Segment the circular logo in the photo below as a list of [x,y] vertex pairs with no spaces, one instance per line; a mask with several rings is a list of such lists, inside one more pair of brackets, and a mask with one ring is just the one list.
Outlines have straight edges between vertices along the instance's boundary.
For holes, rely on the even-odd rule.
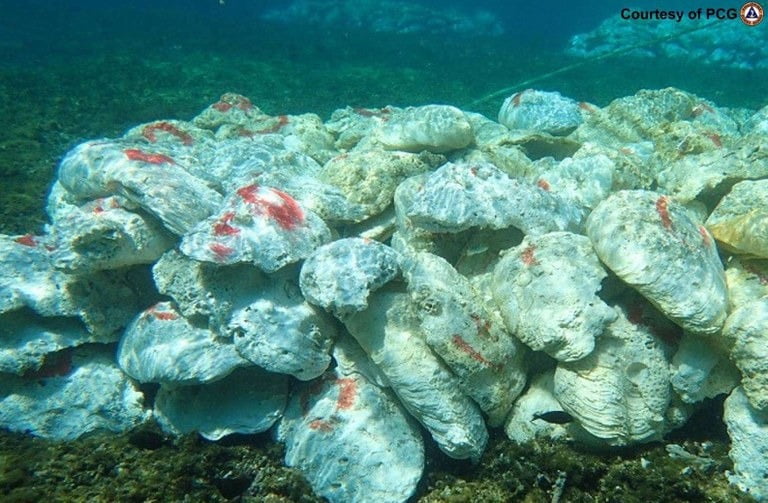
[[754,26],[758,24],[763,20],[764,14],[763,6],[756,2],[747,2],[740,8],[740,15],[742,22],[749,26]]

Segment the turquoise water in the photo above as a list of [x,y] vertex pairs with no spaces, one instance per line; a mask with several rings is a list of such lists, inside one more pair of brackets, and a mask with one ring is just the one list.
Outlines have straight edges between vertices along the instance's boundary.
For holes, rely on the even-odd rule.
[[[605,17],[619,11],[616,2],[596,2],[587,7],[565,3],[534,7],[512,4],[500,10],[494,1],[472,2],[469,6],[495,11],[507,31],[498,37],[480,33],[458,35],[375,33],[365,29],[337,29],[298,24],[289,25],[264,22],[259,14],[278,3],[210,0],[100,4],[96,2],[3,2],[0,20],[0,170],[0,233],[39,232],[44,222],[43,202],[59,159],[70,148],[87,138],[116,137],[135,124],[158,119],[189,119],[225,92],[244,94],[269,115],[315,112],[326,120],[336,108],[398,106],[445,102],[495,118],[502,97],[469,105],[492,92],[520,83],[602,106],[644,88],[679,87],[723,106],[757,108],[765,105],[766,71],[724,69],[683,60],[646,59],[624,56],[591,62],[568,57],[562,52],[570,35],[593,28]],[[584,492],[621,484],[636,488],[628,497],[653,488],[674,486],[681,492],[665,500],[694,500],[700,494],[670,481],[680,467],[673,464],[652,475],[639,473],[639,453],[628,466],[620,467],[621,460],[596,459],[584,453],[572,458],[545,447],[534,453],[509,452],[500,434],[482,465],[476,468],[446,460],[429,468],[421,494],[432,488],[435,502],[462,478],[487,487],[497,475],[515,468],[509,456],[519,456],[526,469],[514,473],[527,483],[536,484],[532,466],[549,458],[557,469],[567,467],[582,478],[573,482]],[[4,438],[1,451],[23,452],[38,446]],[[305,488],[285,490],[287,501],[308,501]],[[219,449],[188,441],[180,450],[195,453],[210,448],[221,455]],[[72,463],[69,475],[75,478],[94,468]],[[667,456],[651,448],[642,454],[662,464]],[[0,467],[2,495],[10,492],[6,468]],[[281,461],[274,448],[266,447],[274,471]],[[113,452],[130,451],[132,444],[122,439]],[[700,439],[722,441],[722,429]],[[151,476],[152,483],[163,488],[163,477]],[[643,484],[641,478],[647,475],[655,485]],[[682,2],[666,2],[664,7],[674,8]],[[706,432],[707,418],[697,426]],[[444,2],[426,2],[441,9]],[[173,490],[161,499],[174,499]],[[175,469],[184,472],[183,459]],[[566,73],[556,71],[575,64]],[[259,448],[268,441],[260,437]]]
[[[192,2],[129,2],[104,5],[97,3],[4,2],[0,22],[0,114],[9,119],[0,131],[0,153],[5,183],[0,193],[1,231],[21,233],[41,228],[41,201],[58,158],[70,147],[86,138],[118,135],[134,124],[162,118],[189,118],[229,90],[243,94],[269,114],[316,113],[327,119],[334,109],[350,106],[416,105],[430,103],[447,103],[463,107],[493,91],[527,81],[580,61],[562,54],[571,34],[596,27],[604,15],[616,14],[616,7],[604,2],[587,9],[553,3],[554,16],[530,7],[509,7],[496,13],[507,29],[502,36],[484,36],[483,32],[460,35],[389,34],[360,30],[264,23],[259,14],[279,3],[201,0]],[[720,69],[682,60],[648,60],[622,56],[591,63],[526,86],[558,91],[575,99],[602,105],[643,88],[679,87],[725,106],[762,107],[765,72],[729,70],[726,79]],[[494,118],[503,96],[470,108]],[[492,9],[493,1],[479,6]]]

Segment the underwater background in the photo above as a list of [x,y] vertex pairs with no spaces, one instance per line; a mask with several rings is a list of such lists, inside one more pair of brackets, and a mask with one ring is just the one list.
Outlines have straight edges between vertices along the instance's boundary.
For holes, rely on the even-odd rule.
[[[504,33],[377,32],[368,28],[271,21],[264,14],[291,3],[239,0],[87,1],[0,1],[0,234],[40,233],[45,221],[43,204],[62,154],[87,139],[118,136],[134,125],[160,118],[189,119],[226,92],[241,93],[270,115],[315,112],[326,120],[336,108],[450,104],[495,118],[501,101],[522,86],[494,99],[472,104],[494,91],[532,80],[581,61],[575,68],[526,85],[601,106],[641,90],[675,86],[723,106],[757,109],[765,105],[768,70],[723,68],[689,60],[656,58],[651,60],[625,55],[593,61],[577,59],[564,53],[571,36],[593,29],[624,6],[614,0],[571,2],[418,1],[431,9],[485,10],[496,16]],[[121,435],[101,434],[66,443],[0,432],[0,501],[131,501],[226,501],[255,486],[260,492],[247,501],[319,501],[297,471],[283,467],[281,448],[266,435],[236,436],[214,444],[191,435],[175,441],[152,429]],[[716,399],[667,440],[685,445],[687,450],[712,460],[712,464],[683,473],[686,461],[670,457],[662,444],[650,444],[619,452],[598,453],[558,444],[512,445],[501,430],[493,432],[489,448],[478,465],[448,459],[428,443],[428,465],[414,501],[550,501],[549,491],[561,471],[569,473],[566,501],[749,501],[727,482],[722,472],[728,468],[727,437],[721,418],[722,400]],[[632,2],[632,6],[669,9],[719,5],[666,0],[659,2]]]

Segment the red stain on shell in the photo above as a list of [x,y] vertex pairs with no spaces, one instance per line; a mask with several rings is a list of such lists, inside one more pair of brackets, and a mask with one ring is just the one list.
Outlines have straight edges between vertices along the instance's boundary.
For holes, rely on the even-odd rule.
[[171,311],[160,311],[153,308],[150,312],[151,312],[152,316],[157,319],[163,321],[169,321],[178,319],[178,315]]
[[221,101],[218,102],[213,104],[212,107],[213,108],[218,111],[224,113],[228,111],[232,108],[232,105],[228,103]]
[[169,156],[162,154],[157,154],[147,153],[137,149],[125,149],[123,152],[129,160],[144,162],[157,165],[166,163],[175,164],[175,161]]
[[271,126],[258,130],[253,133],[257,134],[264,134],[275,133],[283,127],[288,124],[289,120],[286,115],[281,115],[277,117],[277,122]]
[[167,311],[158,309],[158,304],[157,304],[149,308],[144,311],[143,316],[146,317],[150,316],[157,320],[164,321],[169,321],[178,319],[179,315],[172,311]]
[[355,380],[351,378],[340,378],[335,381],[340,387],[336,405],[337,409],[345,410],[350,409],[353,405],[356,397],[357,389],[357,384]]
[[535,245],[530,245],[524,249],[521,254],[521,260],[526,266],[530,266],[539,265],[538,261],[534,255],[536,249]]
[[500,366],[488,360],[476,350],[465,340],[459,334],[454,334],[452,338],[452,343],[459,349],[466,354],[472,359],[484,365],[484,366],[498,370]]
[[666,229],[670,230],[672,227],[672,221],[670,216],[668,207],[669,203],[669,199],[665,196],[660,196],[657,200],[655,204],[656,210],[661,220],[662,226]]
[[177,138],[185,145],[191,145],[194,141],[193,137],[169,122],[162,121],[147,125],[142,130],[142,136],[152,143],[156,143],[157,139],[156,132],[160,131],[165,132]]
[[[285,193],[276,189],[268,189],[267,194],[262,194],[260,188],[256,183],[237,190],[237,194],[247,203],[254,205],[258,212],[265,214],[276,222],[285,230],[292,230],[304,222],[304,214],[300,206],[292,197]],[[280,202],[274,202],[271,196],[275,196],[280,199]]]
[[539,179],[537,182],[537,186],[542,189],[546,191],[549,191],[550,189],[550,185],[547,181],[543,179]]
[[316,419],[307,424],[310,429],[327,433],[332,431],[334,429],[333,424],[327,421],[319,419]]
[[33,247],[37,246],[37,242],[34,235],[29,233],[22,236],[15,238],[14,242],[24,246]]
[[213,231],[214,235],[220,236],[225,235],[229,236],[236,235],[240,233],[240,229],[234,227],[229,224],[234,218],[235,215],[234,212],[227,212],[214,224]]
[[220,243],[214,242],[209,245],[209,249],[215,254],[215,258],[220,261],[226,260],[234,251],[234,249],[225,245]]
[[700,234],[702,238],[703,243],[708,247],[711,245],[712,241],[709,233],[705,227],[700,225],[698,229]]
[[233,108],[236,108],[243,111],[250,111],[253,107],[252,102],[247,97],[233,93],[226,93],[220,97],[220,101],[210,106],[218,111],[223,113],[227,112]]

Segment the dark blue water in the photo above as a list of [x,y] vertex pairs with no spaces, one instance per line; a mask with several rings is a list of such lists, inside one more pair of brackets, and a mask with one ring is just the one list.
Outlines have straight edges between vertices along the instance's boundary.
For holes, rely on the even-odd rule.
[[[219,32],[223,35],[248,34],[262,12],[291,3],[286,1],[244,0],[224,0],[223,5],[217,0],[142,0],[105,2],[94,0],[47,1],[43,0],[14,1],[1,0],[0,7],[0,41],[24,44],[26,49],[38,49],[44,46],[55,51],[57,41],[67,42],[73,38],[90,37],[93,51],[125,38],[146,36],[160,32],[166,34],[169,42],[192,42],[201,35]],[[587,2],[560,0],[549,2],[470,0],[411,0],[437,9],[454,8],[466,11],[481,9],[494,13],[501,21],[510,36],[523,42],[535,42],[543,46],[562,47],[573,34],[586,31],[596,27],[604,18],[618,13],[622,7],[677,9],[717,6],[738,7],[740,2],[708,1],[699,5],[687,0],[635,0],[631,2],[621,2],[614,0],[598,0]],[[285,37],[296,37],[301,35],[287,33]]]

